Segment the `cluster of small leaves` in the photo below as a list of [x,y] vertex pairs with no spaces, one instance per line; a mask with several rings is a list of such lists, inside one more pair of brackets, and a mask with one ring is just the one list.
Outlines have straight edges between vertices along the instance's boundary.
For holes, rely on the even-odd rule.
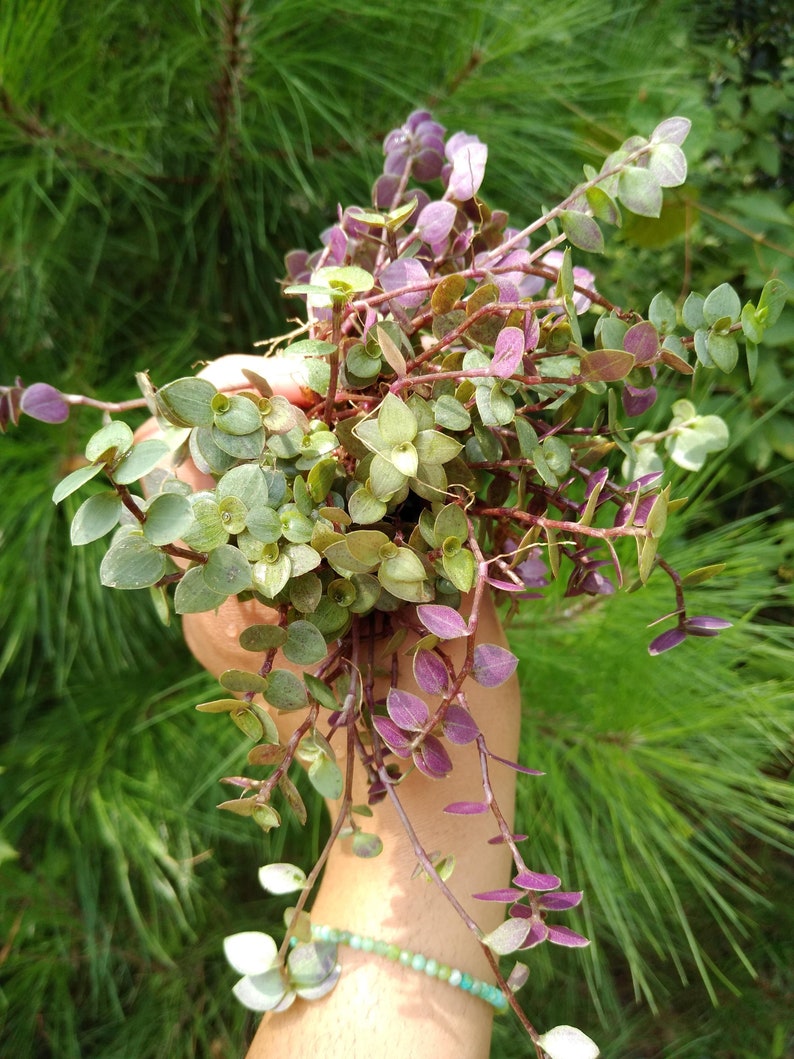
[[[391,794],[408,768],[441,779],[453,768],[446,744],[476,743],[485,772],[491,754],[467,707],[466,680],[495,688],[511,676],[517,660],[500,645],[477,643],[476,627],[483,591],[520,601],[567,570],[567,595],[608,596],[624,583],[623,540],[634,540],[640,584],[660,567],[675,585],[677,625],[650,644],[654,655],[694,636],[715,636],[727,623],[711,617],[687,617],[682,580],[657,553],[670,511],[675,509],[657,442],[674,464],[694,470],[729,440],[726,423],[678,399],[669,428],[653,436],[629,424],[653,405],[660,386],[698,371],[733,371],[743,339],[751,378],[764,332],[780,315],[787,292],[779,281],[768,282],[757,304],[744,305],[730,285],[689,297],[679,313],[665,293],[655,295],[646,315],[614,304],[597,291],[593,272],[574,264],[572,248],[598,253],[604,246],[603,225],[620,225],[623,211],[657,217],[665,190],[685,180],[685,118],[663,121],[647,139],[634,136],[543,217],[519,230],[480,196],[488,150],[475,135],[447,133],[427,112],[417,111],[384,139],[385,169],[374,185],[371,206],[342,209],[317,251],[288,254],[284,295],[304,301],[308,322],[279,345],[305,383],[302,405],[293,404],[252,371],[243,392],[223,393],[204,377],[186,377],[157,386],[146,375],[138,378],[147,404],[169,439],[138,442],[120,419],[105,424],[87,443],[85,464],[58,484],[56,503],[103,473],[110,487],[92,494],[77,510],[70,533],[77,546],[114,533],[99,573],[105,586],[149,590],[163,617],[168,615],[170,586],[177,614],[214,611],[229,598],[254,599],[274,611],[273,620],[243,631],[240,645],[258,658],[249,670],[228,670],[219,680],[230,696],[198,707],[204,712],[225,712],[254,742],[248,763],[271,770],[265,779],[228,778],[242,793],[223,807],[250,816],[267,831],[281,822],[270,798],[277,790],[301,822],[307,811],[287,771],[297,758],[320,794],[343,802],[333,837],[352,834],[355,853],[376,856],[381,844],[354,820],[369,809],[353,805],[332,744],[343,729],[369,774],[371,803]],[[512,889],[477,896],[511,904],[510,916],[483,942],[499,954],[549,941],[565,945],[586,944],[579,934],[545,922],[546,912],[575,906],[580,894],[556,893],[560,879],[528,870],[501,820],[501,839],[510,845],[517,871]],[[58,423],[80,399],[40,382],[26,389],[19,380],[0,391],[0,426],[17,420],[20,412]],[[360,640],[376,628],[389,639],[395,681],[384,702],[376,702]],[[329,984],[330,963],[314,952],[311,972],[295,969],[291,993],[281,965],[262,969],[281,1002]],[[160,466],[170,451],[176,463],[189,458],[214,485],[196,490]],[[401,645],[411,631],[413,677],[428,702],[398,685]],[[279,711],[304,711],[287,746],[257,696]],[[447,811],[500,813],[487,800]],[[304,674],[274,667],[280,652]],[[468,593],[474,595],[468,621],[458,610]],[[462,643],[462,659],[453,664],[449,641]],[[145,497],[129,488],[146,478]]]

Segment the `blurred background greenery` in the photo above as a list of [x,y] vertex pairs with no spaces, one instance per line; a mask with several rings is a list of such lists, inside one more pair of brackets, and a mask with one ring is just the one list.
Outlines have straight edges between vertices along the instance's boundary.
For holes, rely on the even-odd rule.
[[[339,203],[365,203],[384,135],[415,107],[429,105],[448,128],[475,132],[491,146],[485,198],[525,222],[628,136],[678,112],[692,118],[689,182],[669,194],[661,221],[629,219],[597,267],[601,291],[643,311],[658,288],[675,298],[727,279],[749,298],[774,274],[794,285],[792,12],[784,0],[621,2],[614,0],[444,0],[366,5],[346,0],[122,0],[76,5],[64,0],[3,0],[0,17],[0,382],[41,380],[108,400],[134,396],[133,372],[149,368],[156,382],[280,332],[290,311],[277,291],[284,251],[314,245]],[[731,618],[736,627],[718,640],[690,643],[655,660],[646,656],[647,622],[667,608],[666,587],[653,578],[646,592],[573,607],[555,588],[512,624],[525,695],[524,760],[548,773],[522,786],[519,816],[539,855],[587,895],[580,925],[596,940],[590,950],[535,955],[525,1000],[540,1027],[573,1022],[599,1040],[607,1059],[784,1059],[792,1054],[791,886],[792,638],[794,404],[794,314],[788,311],[770,335],[751,394],[742,368],[718,383],[699,379],[693,400],[731,423],[732,446],[697,475],[674,480],[675,493],[691,499],[668,533],[667,555],[683,572],[709,562],[727,562],[726,574],[692,593],[698,609]],[[256,887],[256,867],[273,858],[308,862],[321,843],[320,823],[262,836],[243,821],[217,813],[218,777],[241,769],[247,749],[237,730],[192,708],[216,693],[179,641],[136,599],[98,587],[99,547],[69,548],[69,503],[55,510],[50,493],[97,423],[87,410],[58,430],[28,420],[0,440],[0,685],[2,754],[0,844],[0,1051],[17,1059],[228,1059],[241,1055],[254,1023],[229,995],[232,977],[219,951],[225,933],[277,923],[281,910]],[[527,1048],[503,1019],[494,1036],[493,1059],[524,1055]]]

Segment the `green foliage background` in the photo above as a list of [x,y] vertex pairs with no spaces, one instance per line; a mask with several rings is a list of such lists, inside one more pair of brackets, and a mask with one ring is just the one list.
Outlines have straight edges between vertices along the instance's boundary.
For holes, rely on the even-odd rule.
[[[599,273],[600,287],[621,302],[646,301],[687,269],[690,287],[726,279],[752,297],[773,271],[792,284],[792,67],[785,57],[785,13],[747,11],[733,26],[723,5],[465,0],[367,6],[343,0],[180,0],[73,5],[66,0],[4,0],[0,14],[0,382],[40,380],[110,399],[133,395],[133,371],[149,368],[156,381],[280,331],[290,310],[277,293],[283,252],[314,244],[340,203],[362,202],[380,163],[380,139],[415,106],[429,104],[448,128],[475,132],[491,146],[485,196],[520,221],[567,190],[587,163],[674,112],[692,117],[691,181],[669,201],[660,224],[628,224]],[[780,1059],[787,1054],[792,980],[784,943],[792,934],[790,849],[792,509],[792,313],[776,326],[752,396],[740,371],[718,391],[697,396],[733,424],[733,448],[696,478],[675,486],[693,500],[671,531],[670,556],[683,569],[726,560],[726,575],[696,591],[704,609],[737,621],[731,634],[648,659],[646,622],[667,608],[664,585],[598,605],[573,607],[556,592],[511,627],[525,691],[524,759],[549,774],[522,787],[520,814],[539,852],[588,894],[582,925],[597,941],[588,952],[535,957],[526,1000],[541,1027],[571,1021],[594,1035],[609,1057]],[[239,770],[246,750],[236,729],[193,712],[194,703],[215,694],[172,628],[164,631],[140,600],[99,588],[97,547],[68,547],[69,506],[55,510],[49,495],[97,422],[87,411],[59,430],[28,421],[0,441],[0,680],[3,756],[0,856],[0,1040],[4,1052],[21,1058],[237,1057],[252,1026],[233,1001],[219,947],[224,934],[279,919],[256,885],[256,866],[283,855],[308,862],[321,837],[288,828],[266,838],[216,811],[218,776]],[[494,1034],[494,1059],[525,1054],[506,1020]]]

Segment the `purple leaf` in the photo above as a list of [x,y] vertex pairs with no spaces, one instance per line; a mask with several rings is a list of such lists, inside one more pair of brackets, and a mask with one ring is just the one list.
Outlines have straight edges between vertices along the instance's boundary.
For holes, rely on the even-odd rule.
[[515,903],[511,907],[508,914],[512,917],[528,919],[532,919],[535,914],[531,908],[525,905],[519,903]]
[[[525,584],[488,577],[485,582],[499,591],[512,592],[525,592]],[[534,598],[543,598],[538,595]]]
[[568,947],[585,947],[591,943],[588,939],[568,928],[563,926],[547,926],[547,933],[548,941],[555,944]]
[[528,775],[541,776],[545,775],[545,772],[529,768],[507,759],[488,751],[489,756],[493,759],[520,773]]
[[539,891],[556,890],[561,884],[561,880],[556,876],[552,874],[545,874],[532,871],[525,869],[516,876],[513,880],[514,884],[526,890],[535,891]]
[[455,610],[447,606],[430,604],[425,604],[417,606],[417,616],[429,632],[443,640],[450,640],[470,635],[470,631],[467,624],[461,615]]
[[624,336],[623,343],[624,350],[633,354],[638,365],[651,361],[657,356],[659,348],[659,336],[653,324],[647,321],[642,321],[629,328]]
[[468,711],[462,707],[453,703],[447,709],[443,723],[444,735],[455,745],[465,745],[476,739],[479,733],[478,727]]
[[686,632],[692,635],[709,637],[718,635],[722,631],[728,628],[732,627],[732,623],[723,619],[717,617],[702,615],[704,616],[697,616],[687,619],[685,623]]
[[497,645],[489,644],[483,644],[476,647],[474,651],[474,664],[472,672],[473,678],[484,687],[498,687],[512,676],[518,664],[518,658],[508,650]]
[[388,693],[386,705],[390,717],[400,728],[410,731],[421,731],[429,719],[429,712],[427,706],[422,699],[408,692],[392,688]]
[[387,718],[377,716],[372,718],[374,728],[386,744],[398,757],[407,758],[411,756],[411,742],[394,722]]
[[418,218],[416,226],[416,232],[424,242],[433,245],[439,244],[446,240],[454,224],[457,213],[457,208],[453,203],[445,201],[432,202],[423,209]]
[[532,925],[523,944],[519,947],[523,950],[531,948],[546,941],[548,937],[549,930],[544,923],[536,920]]
[[[419,284],[426,284],[429,278],[426,270],[420,262],[414,259],[397,259],[389,264],[380,275],[380,283],[386,293]],[[415,308],[422,304],[427,299],[429,291],[425,289],[399,295],[394,300],[405,308]]]
[[504,903],[520,900],[524,896],[523,891],[511,888],[504,888],[473,894],[472,897],[477,900],[490,901]]
[[488,812],[488,807],[487,803],[462,801],[451,803],[443,808],[443,812],[455,815],[481,815]]
[[588,499],[592,492],[599,485],[602,489],[608,479],[608,468],[604,467],[599,470],[590,474],[588,477],[584,492],[585,499]]
[[417,768],[423,773],[431,778],[443,778],[452,768],[452,763],[447,752],[440,741],[432,735],[427,735],[420,746],[414,751],[413,758]]
[[632,417],[639,416],[653,406],[657,397],[657,389],[653,386],[646,388],[638,388],[625,383],[622,394],[622,403],[627,416]]
[[682,643],[686,638],[686,633],[680,626],[672,629],[668,630],[657,637],[649,644],[648,649],[649,654],[653,656],[658,655],[675,647]]
[[70,407],[62,393],[52,386],[46,383],[35,383],[25,389],[21,396],[20,405],[21,411],[33,418],[51,424],[63,423],[69,417]]
[[549,893],[545,894],[539,898],[539,903],[541,908],[548,910],[560,911],[569,909],[579,905],[584,894],[581,892],[565,892]]
[[507,379],[517,372],[522,363],[525,347],[525,337],[523,331],[517,327],[508,326],[503,328],[499,333],[496,339],[491,367],[493,374],[502,379]]
[[421,689],[428,694],[441,695],[445,693],[449,684],[449,675],[445,664],[435,653],[427,649],[422,648],[415,653],[413,661],[413,671],[415,680]]
[[[505,835],[499,834],[488,839],[488,843],[494,845],[503,844],[506,842]],[[528,838],[528,835],[515,833],[510,836],[510,837],[514,843],[518,843],[524,841]]]
[[460,201],[469,200],[475,195],[483,180],[488,154],[487,145],[478,141],[476,137],[470,137],[470,142],[463,144],[450,155],[450,146],[455,139],[454,135],[447,144],[447,157],[451,157],[452,165],[448,183],[448,192],[454,198]]

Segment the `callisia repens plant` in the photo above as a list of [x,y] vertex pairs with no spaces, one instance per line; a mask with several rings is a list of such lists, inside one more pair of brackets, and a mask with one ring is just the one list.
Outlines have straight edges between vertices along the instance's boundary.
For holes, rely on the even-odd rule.
[[[253,743],[247,759],[257,775],[226,778],[238,794],[221,808],[249,817],[265,831],[278,827],[285,808],[304,823],[308,812],[289,774],[302,762],[315,789],[339,805],[327,846],[309,876],[294,865],[267,865],[260,878],[270,892],[300,892],[280,948],[268,935],[248,931],[227,940],[228,959],[243,975],[236,992],[254,1010],[282,1010],[296,997],[322,997],[340,973],[327,943],[311,941],[304,907],[332,842],[345,839],[362,858],[378,855],[382,841],[366,831],[367,806],[354,806],[336,749],[352,745],[369,778],[369,800],[399,799],[399,782],[411,769],[439,782],[452,770],[449,744],[476,744],[482,800],[447,805],[448,814],[492,814],[496,839],[508,844],[514,863],[511,886],[474,896],[509,907],[503,923],[486,935],[469,921],[540,1056],[565,1059],[598,1055],[596,1045],[570,1026],[537,1035],[512,994],[527,976],[522,964],[505,980],[496,959],[541,945],[584,946],[589,941],[558,920],[583,897],[523,855],[489,789],[491,768],[543,774],[493,754],[468,709],[467,686],[498,687],[512,675],[518,660],[502,646],[480,641],[477,622],[486,592],[511,610],[533,605],[551,579],[563,579],[567,596],[602,597],[665,575],[671,584],[670,625],[648,645],[652,655],[674,648],[689,637],[716,636],[729,624],[718,617],[689,613],[684,588],[718,573],[718,565],[680,575],[659,553],[666,522],[678,503],[664,477],[667,464],[694,471],[729,441],[727,423],[679,397],[668,427],[655,433],[634,426],[659,393],[697,372],[731,372],[743,351],[751,381],[763,333],[780,315],[787,290],[771,279],[755,306],[724,284],[677,307],[665,292],[655,293],[647,308],[614,304],[576,254],[603,250],[603,227],[621,225],[621,209],[652,218],[660,214],[665,189],[685,182],[687,118],[666,119],[646,138],[632,137],[545,215],[520,229],[481,195],[489,148],[473,134],[447,131],[422,110],[384,138],[385,163],[368,205],[342,207],[316,250],[289,253],[283,294],[303,308],[303,320],[288,335],[265,343],[266,355],[292,358],[305,384],[300,405],[274,393],[263,375],[247,371],[248,389],[227,395],[205,378],[138,377],[145,398],[111,407],[42,382],[0,389],[0,426],[23,414],[61,423],[76,403],[105,407],[105,424],[89,439],[83,464],[56,487],[56,503],[101,475],[107,486],[80,505],[71,525],[72,543],[80,546],[112,533],[99,575],[107,587],[146,590],[162,616],[212,611],[230,597],[256,600],[275,614],[239,635],[252,664],[221,674],[224,697],[197,706],[203,712],[226,713]],[[160,423],[164,437],[136,442],[127,423],[107,413],[145,405]],[[446,892],[453,859],[426,851],[410,832],[422,870]],[[285,746],[259,696],[275,711],[301,711],[294,737]],[[215,483],[194,491],[170,469],[189,459]],[[384,699],[374,696],[372,640],[393,680]],[[401,689],[398,674],[409,666],[421,696]],[[277,665],[281,652],[304,676]]]

